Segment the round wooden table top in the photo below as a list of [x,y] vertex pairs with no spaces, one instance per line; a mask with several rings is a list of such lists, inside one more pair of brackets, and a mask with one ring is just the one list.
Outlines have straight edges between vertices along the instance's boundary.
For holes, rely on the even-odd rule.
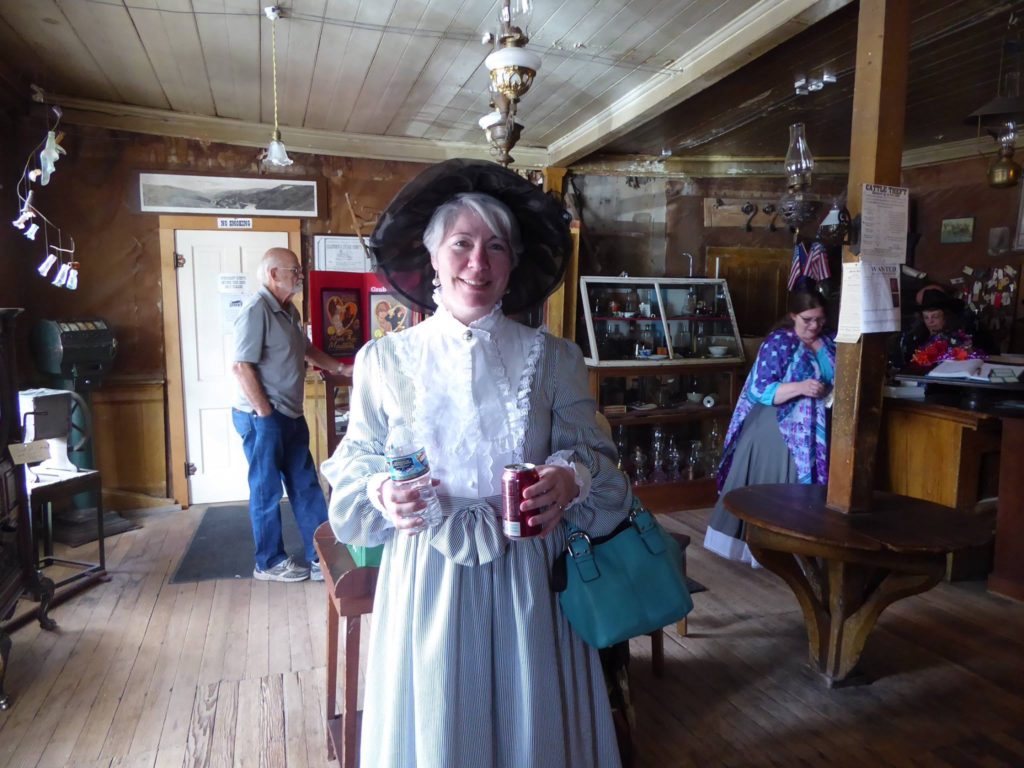
[[993,517],[967,513],[927,501],[881,492],[875,493],[871,512],[847,514],[826,506],[826,487],[822,485],[776,484],[748,486],[731,491],[723,498],[724,506],[737,517],[751,525],[768,531],[817,543],[857,550],[914,553],[940,553],[985,544],[995,535]]

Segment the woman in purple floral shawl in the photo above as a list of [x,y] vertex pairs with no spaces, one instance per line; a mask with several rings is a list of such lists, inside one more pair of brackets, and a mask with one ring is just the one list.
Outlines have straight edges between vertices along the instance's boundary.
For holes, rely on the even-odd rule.
[[835,342],[823,334],[826,318],[824,302],[819,294],[803,291],[790,294],[788,315],[764,340],[742,390],[728,429],[718,475],[719,499],[709,522],[704,547],[726,558],[756,564],[743,538],[743,524],[723,507],[722,497],[730,490],[748,485],[774,483],[828,483],[828,420],[835,361]]

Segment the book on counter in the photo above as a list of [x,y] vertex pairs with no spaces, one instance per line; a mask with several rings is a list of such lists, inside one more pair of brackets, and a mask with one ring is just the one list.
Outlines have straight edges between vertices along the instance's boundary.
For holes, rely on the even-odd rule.
[[949,360],[941,362],[926,374],[926,378],[947,379],[962,379],[990,383],[1018,383],[1024,367],[990,362],[978,359],[969,360]]

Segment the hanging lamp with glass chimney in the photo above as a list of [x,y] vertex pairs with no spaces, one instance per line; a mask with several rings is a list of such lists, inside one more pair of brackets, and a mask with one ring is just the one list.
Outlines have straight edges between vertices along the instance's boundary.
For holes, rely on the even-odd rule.
[[277,6],[269,6],[263,9],[265,14],[271,22],[273,103],[274,115],[274,129],[263,159],[264,165],[275,167],[286,167],[293,164],[287,153],[285,146],[281,140],[278,119],[278,106],[276,72],[276,24],[281,15],[281,9]]
[[817,216],[821,206],[821,199],[809,192],[814,162],[811,152],[806,139],[804,123],[795,123],[789,126],[790,139],[784,162],[788,191],[779,201],[779,214],[794,229]]
[[541,64],[540,56],[526,50],[528,26],[533,14],[533,0],[502,0],[499,10],[500,31],[497,38],[489,32],[484,38],[485,43],[496,43],[497,47],[484,61],[490,76],[489,95],[492,111],[479,120],[497,162],[507,167],[514,160],[509,153],[519,139],[523,126],[515,120],[519,99],[528,91]]
[[977,123],[979,137],[983,130],[995,139],[998,145],[998,154],[986,172],[990,187],[1003,188],[1018,186],[1021,175],[1021,165],[1013,159],[1020,124],[1024,119],[1024,96],[1021,91],[1022,70],[1024,66],[1024,41],[1017,16],[1011,13],[1001,48],[999,69],[996,82],[996,96],[968,116],[968,123]]

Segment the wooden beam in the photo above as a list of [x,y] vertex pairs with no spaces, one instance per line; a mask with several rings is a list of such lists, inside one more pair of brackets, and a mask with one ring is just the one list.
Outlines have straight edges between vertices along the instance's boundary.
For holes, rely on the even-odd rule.
[[[909,46],[910,4],[903,0],[861,0],[858,23],[858,36],[847,205],[853,218],[861,212],[863,183],[896,185],[900,184]],[[886,362],[885,344],[889,334],[864,334],[857,343],[838,344],[827,505],[844,512],[866,511],[870,508],[881,414],[882,388]],[[844,248],[843,263],[860,260],[848,248]]]

